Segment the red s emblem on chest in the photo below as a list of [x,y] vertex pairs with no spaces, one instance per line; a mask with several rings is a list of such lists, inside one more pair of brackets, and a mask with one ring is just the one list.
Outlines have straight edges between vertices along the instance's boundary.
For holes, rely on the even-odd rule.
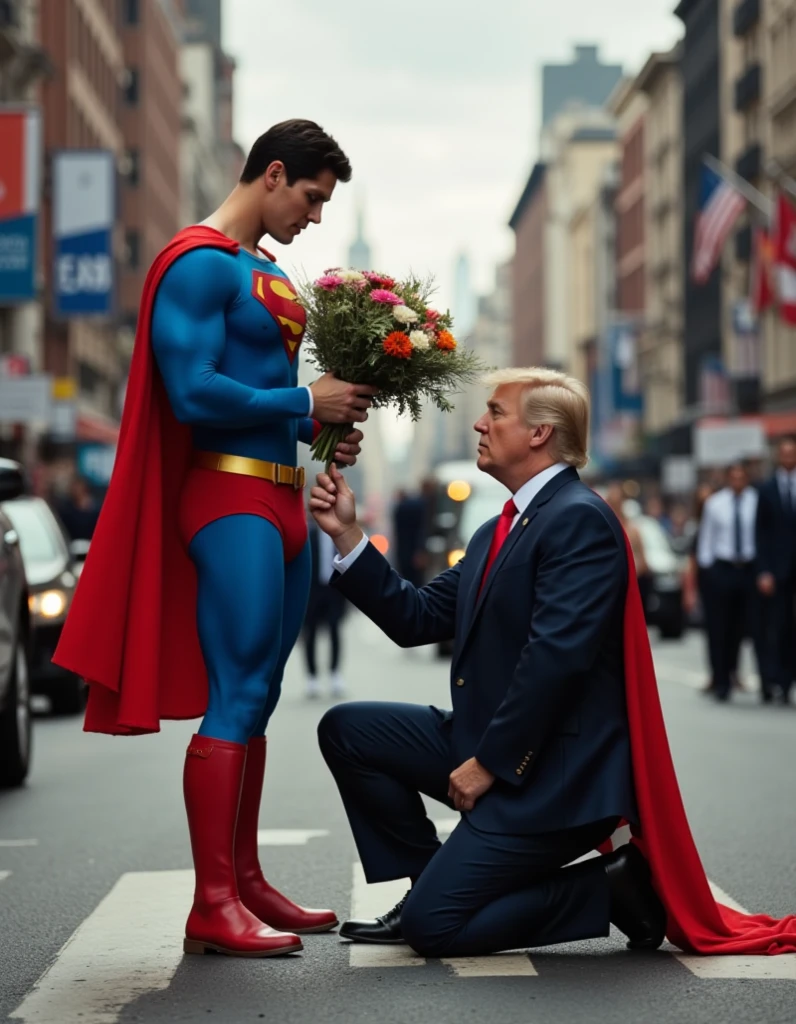
[[262,303],[275,319],[280,330],[287,355],[290,362],[294,360],[303,336],[306,325],[306,313],[303,307],[299,304],[296,292],[291,283],[284,277],[255,270],[252,277],[252,296]]

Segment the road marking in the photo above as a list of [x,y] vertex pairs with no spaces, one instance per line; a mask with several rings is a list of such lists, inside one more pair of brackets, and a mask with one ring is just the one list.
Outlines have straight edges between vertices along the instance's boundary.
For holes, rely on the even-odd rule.
[[[703,979],[775,979],[796,981],[796,954],[743,956],[739,955],[709,956],[675,953],[675,958],[697,977]],[[712,893],[716,901],[743,914],[750,913],[713,882],[709,882]]]
[[306,846],[310,839],[325,837],[330,834],[328,830],[306,829],[260,829],[258,833],[258,846]]
[[500,953],[481,957],[443,958],[440,962],[452,968],[455,975],[459,977],[496,977],[519,976],[539,976],[527,954],[521,951]]
[[34,847],[38,845],[38,839],[0,839],[0,848],[13,848]]
[[[408,878],[372,884],[367,883],[363,868],[360,862],[354,862],[353,869],[351,904],[351,918],[369,920],[383,914],[403,898],[412,883]],[[360,968],[414,967],[426,965],[427,960],[416,956],[407,945],[385,946],[351,943],[349,949],[349,966]]]
[[10,1017],[28,1024],[116,1024],[124,1008],[142,995],[167,988],[183,956],[182,947],[184,924],[193,895],[194,873],[189,870],[130,873],[122,875],[110,892],[63,946],[53,964]]

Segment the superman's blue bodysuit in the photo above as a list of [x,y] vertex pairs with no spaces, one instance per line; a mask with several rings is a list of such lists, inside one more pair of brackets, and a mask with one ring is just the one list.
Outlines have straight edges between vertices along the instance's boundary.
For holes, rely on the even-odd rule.
[[[274,263],[244,251],[229,253],[213,248],[198,248],[179,258],[166,272],[157,291],[151,325],[152,346],[176,419],[191,426],[194,450],[296,466],[298,441],[311,442],[314,428],[309,389],[297,387],[298,353],[305,320],[288,279]],[[311,572],[302,492],[290,486],[206,468],[193,468],[188,474],[181,499],[180,524],[183,540],[198,573],[197,627],[209,682],[209,702],[199,734],[245,745],[252,736],[262,736],[279,697],[284,666],[298,636],[305,610]]]

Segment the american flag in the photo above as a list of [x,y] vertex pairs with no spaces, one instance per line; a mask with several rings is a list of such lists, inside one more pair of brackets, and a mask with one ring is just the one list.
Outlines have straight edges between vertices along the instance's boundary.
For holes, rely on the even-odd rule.
[[693,257],[691,271],[693,280],[700,285],[706,283],[719,261],[723,246],[735,222],[747,204],[745,197],[707,165],[703,164],[701,170],[699,209],[695,226]]

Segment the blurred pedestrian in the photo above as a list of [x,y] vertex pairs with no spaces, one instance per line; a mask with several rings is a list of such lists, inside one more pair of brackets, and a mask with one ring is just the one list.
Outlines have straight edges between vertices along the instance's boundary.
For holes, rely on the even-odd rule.
[[334,571],[333,562],[336,551],[332,539],[318,528],[311,518],[308,525],[309,541],[312,559],[312,574],[307,609],[305,616],[302,636],[304,645],[307,675],[305,694],[310,699],[317,698],[321,693],[317,667],[316,648],[318,631],[324,629],[329,633],[331,649],[330,656],[330,680],[332,697],[338,699],[345,695],[345,687],[340,670],[342,644],[340,627],[346,610],[346,600],[340,591],[329,585]]
[[92,539],[100,512],[101,505],[94,495],[87,480],[81,476],[76,476],[71,482],[67,496],[56,502],[56,510],[71,540],[84,540],[88,541]]
[[[706,623],[709,633],[709,643],[714,662],[713,691],[717,700],[726,701],[730,695],[733,673],[737,666],[742,639],[747,634],[756,642],[758,638],[754,612],[755,582],[755,528],[758,499],[757,491],[750,486],[745,468],[740,462],[729,467],[726,487],[709,497],[705,503],[698,541],[697,558],[700,568],[707,571],[711,610]],[[759,643],[754,644],[759,659]]]
[[757,584],[764,610],[762,620],[766,626],[764,637],[766,677],[763,698],[770,701],[776,689],[784,704],[789,702],[792,684],[796,671],[796,618],[793,613],[796,596],[796,438],[785,438],[778,445],[778,466],[774,475],[760,487],[756,525],[757,543]]
[[708,481],[703,481],[697,488],[694,499],[694,518],[695,528],[690,544],[688,564],[684,584],[684,604],[687,615],[693,615],[699,605],[706,644],[710,677],[702,690],[707,693],[713,690],[716,664],[715,647],[716,632],[710,619],[712,608],[709,570],[700,567],[697,556],[699,535],[702,524],[705,503],[715,491],[714,485]]
[[640,532],[633,519],[626,514],[627,500],[622,483],[615,481],[609,484],[605,497],[606,501],[619,520],[629,540],[634,559],[635,567],[642,599],[642,603],[646,612],[652,584],[652,578],[646,558],[643,540]]
[[396,566],[402,577],[417,587],[422,586],[424,565],[422,556],[425,550],[427,509],[427,503],[422,495],[411,495],[401,488],[397,493],[393,511],[393,534],[396,547]]
[[670,517],[667,513],[664,502],[660,495],[656,494],[652,494],[647,499],[644,506],[644,514],[649,517],[657,521],[664,529],[667,533],[671,533],[671,521]]

